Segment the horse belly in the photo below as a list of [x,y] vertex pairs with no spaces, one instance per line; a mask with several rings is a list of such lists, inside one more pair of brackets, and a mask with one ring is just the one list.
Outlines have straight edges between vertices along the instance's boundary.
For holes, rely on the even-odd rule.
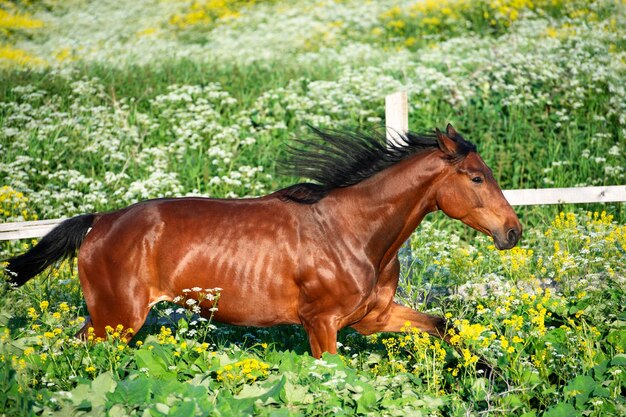
[[184,290],[199,287],[205,289],[219,289],[219,298],[216,311],[214,316],[217,321],[236,325],[269,326],[277,324],[299,323],[297,312],[297,303],[299,291],[290,275],[282,270],[279,266],[279,262],[258,263],[250,260],[234,259],[218,259],[211,262],[196,262],[179,275],[175,276],[173,293],[185,294]]
[[216,321],[237,325],[268,326],[278,324],[299,323],[298,310],[299,289],[294,278],[296,271],[293,250],[274,236],[266,233],[251,240],[251,235],[241,226],[235,230],[231,229],[222,233],[199,234],[205,238],[191,238],[184,244],[165,245],[169,247],[164,252],[165,263],[160,269],[161,281],[170,282],[169,291],[175,296],[181,294],[183,290],[198,287],[205,289],[220,288],[220,295],[215,316]]

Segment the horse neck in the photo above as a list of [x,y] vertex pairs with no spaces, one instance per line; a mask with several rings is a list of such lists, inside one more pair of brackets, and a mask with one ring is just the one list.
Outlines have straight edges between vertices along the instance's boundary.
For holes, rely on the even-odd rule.
[[435,183],[442,173],[445,166],[436,150],[416,155],[392,166],[364,181],[351,187],[336,190],[326,198],[334,205],[332,209],[342,224],[348,224],[353,241],[364,246],[365,251],[375,263],[384,266],[392,260],[403,243],[417,227],[427,213],[437,210]]

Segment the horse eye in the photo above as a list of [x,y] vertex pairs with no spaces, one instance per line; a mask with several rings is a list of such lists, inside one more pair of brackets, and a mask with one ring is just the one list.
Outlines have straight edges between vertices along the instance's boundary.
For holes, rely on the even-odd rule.
[[473,183],[479,184],[483,182],[483,181],[482,177],[478,176],[476,176],[471,179]]

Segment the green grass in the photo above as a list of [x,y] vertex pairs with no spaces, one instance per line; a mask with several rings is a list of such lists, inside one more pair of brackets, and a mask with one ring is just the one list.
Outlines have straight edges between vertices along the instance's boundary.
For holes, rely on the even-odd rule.
[[[535,188],[586,185],[617,185],[626,183],[624,63],[624,9],[621,3],[573,1],[544,13],[519,7],[518,16],[502,15],[494,26],[474,9],[459,9],[440,24],[423,26],[425,16],[442,18],[442,2],[430,2],[427,15],[412,16],[413,2],[364,2],[262,2],[245,10],[239,19],[177,29],[166,23],[173,12],[182,13],[188,5],[146,0],[136,24],[118,24],[117,2],[33,5],[28,8],[49,23],[39,34],[2,34],[2,42],[22,47],[52,64],[39,68],[0,64],[0,222],[21,221],[116,209],[147,198],[193,194],[239,197],[265,194],[298,180],[276,175],[277,164],[291,140],[306,134],[306,123],[322,127],[367,127],[383,125],[385,94],[404,88],[409,92],[411,129],[430,130],[450,123],[477,147],[503,188]],[[127,346],[113,328],[106,341],[82,343],[72,338],[87,313],[74,267],[65,263],[16,290],[0,287],[0,415],[92,414],[129,415],[424,415],[615,416],[625,414],[625,313],[626,205],[620,203],[516,208],[525,231],[518,250],[497,253],[487,238],[438,212],[430,215],[401,253],[402,269],[398,300],[407,305],[450,318],[462,332],[454,348],[407,328],[407,334],[364,337],[348,329],[340,332],[341,354],[316,361],[309,356],[307,336],[299,326],[253,329],[198,322],[193,314],[166,303],[154,307],[149,322]],[[111,41],[102,51],[82,27],[90,24],[80,10],[102,13],[96,34],[106,30]],[[23,252],[31,242],[2,242],[0,259]],[[72,39],[75,61],[55,62],[54,55],[67,39]],[[496,371],[491,381],[474,368],[479,356],[493,364]],[[138,33],[148,26],[158,31],[146,46]],[[267,24],[285,34],[276,44]],[[172,48],[187,53],[178,58],[167,54]],[[394,20],[407,22],[401,32]]]

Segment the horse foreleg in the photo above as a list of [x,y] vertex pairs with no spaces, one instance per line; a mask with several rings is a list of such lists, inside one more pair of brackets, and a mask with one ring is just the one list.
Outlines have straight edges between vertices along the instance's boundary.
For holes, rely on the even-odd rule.
[[308,336],[311,349],[312,356],[319,359],[324,351],[335,355],[337,352],[337,326],[333,324],[331,320],[317,318],[313,320],[303,321],[303,324]]
[[410,326],[415,327],[431,335],[448,341],[449,337],[446,333],[449,328],[445,319],[440,317],[418,312],[414,310],[396,303],[392,302],[382,311],[373,311],[351,326],[360,333],[366,335],[372,334],[378,332],[399,332],[410,323]]
[[[398,332],[407,327],[407,323],[424,331],[431,335],[442,339],[447,342],[462,356],[463,354],[460,346],[451,344],[448,330],[455,329],[443,318],[419,312],[392,302],[388,308],[381,312],[374,314],[369,314],[360,321],[352,325],[353,328],[362,334],[367,335],[379,332]],[[479,356],[479,360],[476,364],[476,369],[483,371],[486,377],[491,378],[494,374],[495,369],[485,357]],[[500,377],[504,378],[501,374]]]

